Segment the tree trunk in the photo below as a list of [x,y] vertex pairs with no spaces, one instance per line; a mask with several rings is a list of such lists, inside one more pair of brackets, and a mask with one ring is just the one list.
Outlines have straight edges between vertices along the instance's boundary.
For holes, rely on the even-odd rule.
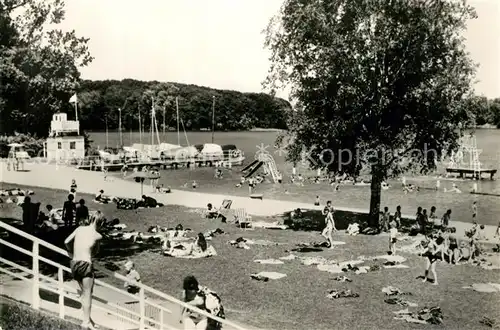
[[370,187],[371,191],[370,202],[370,209],[369,218],[368,222],[370,227],[377,228],[379,227],[379,216],[381,200],[381,184],[383,181],[383,176],[380,172],[372,170],[371,186]]

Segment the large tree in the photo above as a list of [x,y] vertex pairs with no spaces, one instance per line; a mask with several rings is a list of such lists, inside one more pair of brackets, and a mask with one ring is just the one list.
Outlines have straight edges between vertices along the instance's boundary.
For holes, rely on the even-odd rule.
[[371,172],[370,224],[377,227],[381,193],[381,183],[387,178],[413,168],[432,169],[442,155],[457,147],[457,141],[461,134],[460,124],[468,121],[468,113],[464,105],[464,99],[469,97],[475,68],[465,49],[462,34],[467,20],[475,17],[475,11],[463,1],[427,0],[286,0],[279,13],[272,19],[267,30],[266,46],[271,50],[271,70],[264,84],[270,89],[291,87],[291,96],[296,106],[289,119],[289,133],[295,142],[288,144],[288,159],[295,162],[306,156],[313,168],[324,168],[331,172],[341,172],[357,175],[362,167]]
[[0,5],[0,116],[1,120],[0,133],[10,133],[17,131],[35,133],[42,135],[47,135],[52,113],[69,107],[68,100],[77,87],[80,78],[78,68],[91,62],[92,58],[89,53],[87,45],[88,39],[78,37],[74,31],[63,31],[57,26],[64,20],[64,0],[1,0]]

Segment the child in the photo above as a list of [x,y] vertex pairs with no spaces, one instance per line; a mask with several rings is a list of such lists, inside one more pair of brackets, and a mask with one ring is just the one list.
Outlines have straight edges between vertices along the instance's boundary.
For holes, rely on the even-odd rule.
[[477,203],[475,200],[472,205],[472,216],[474,220],[476,219],[477,215]]
[[77,186],[75,178],[74,180],[73,178],[71,184],[70,189],[70,193],[74,195],[75,198],[77,196],[75,196],[76,194]]
[[399,204],[396,209],[396,211],[394,215],[394,220],[396,221],[397,227],[398,228],[402,227],[401,226],[401,217],[402,219],[401,207]]
[[314,205],[316,206],[320,206],[320,197],[318,196],[317,195],[315,201]]
[[330,250],[331,249],[333,249],[333,243],[332,232],[336,230],[333,215],[333,208],[331,204],[331,201],[328,201],[323,211],[323,215],[325,215],[325,227],[321,234],[324,238],[328,241]]
[[384,207],[383,219],[382,224],[382,228],[384,232],[387,232],[389,230],[390,214],[389,209],[388,207]]
[[134,294],[138,293],[140,289],[136,284],[141,282],[141,279],[139,274],[136,270],[133,262],[129,260],[125,264],[125,269],[127,272],[126,276],[127,280],[124,284],[124,286],[127,290],[129,293]]
[[442,227],[447,227],[449,226],[449,222],[451,217],[451,213],[452,213],[451,209],[448,209],[441,219],[441,223]]
[[194,180],[192,183],[192,188],[195,189],[197,188],[197,182]]
[[391,253],[391,255],[395,255],[396,251],[395,245],[397,241],[397,237],[398,231],[396,227],[397,227],[397,223],[395,221],[391,221],[389,225],[390,227],[389,234],[390,232],[389,241],[389,249]]

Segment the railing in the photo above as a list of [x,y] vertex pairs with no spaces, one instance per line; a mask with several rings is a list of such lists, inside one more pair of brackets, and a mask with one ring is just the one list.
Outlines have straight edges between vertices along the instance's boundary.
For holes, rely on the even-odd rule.
[[273,157],[270,155],[266,153],[261,153],[258,157],[260,161],[264,162],[264,163],[268,168],[271,173],[274,183],[277,183],[279,175],[276,164]]
[[[139,329],[178,329],[172,325],[177,320],[173,320],[172,311],[151,297],[155,296],[166,302],[176,305],[179,309],[183,307],[196,312],[221,323],[225,327],[238,330],[245,330],[245,328],[227,320],[215,316],[207,312],[141,283],[135,285],[140,288],[137,296],[100,280],[96,279],[94,285],[103,287],[128,298],[133,301],[133,305],[128,304],[124,306],[103,297],[97,297],[94,289],[93,298],[94,302],[93,307],[107,314],[114,316],[114,318]],[[31,308],[40,309],[41,301],[39,293],[40,287],[59,295],[58,306],[58,317],[64,319],[66,315],[65,297],[73,298],[71,292],[75,290],[70,286],[64,283],[64,272],[72,273],[69,268],[40,255],[40,246],[69,258],[68,253],[64,250],[1,221],[0,227],[11,233],[18,235],[32,242],[32,247],[31,251],[15,245],[0,237],[0,244],[32,257],[32,265],[30,269],[0,256],[0,262],[32,276],[29,278],[0,266],[0,271],[13,277],[32,283],[32,291]],[[41,261],[57,269],[57,280],[42,274],[39,266]],[[97,270],[107,275],[126,282],[127,278],[122,275],[97,266]]]

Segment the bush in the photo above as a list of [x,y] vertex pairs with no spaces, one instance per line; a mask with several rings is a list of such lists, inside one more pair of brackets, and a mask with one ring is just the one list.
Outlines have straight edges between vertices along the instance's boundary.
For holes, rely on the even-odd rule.
[[7,330],[79,330],[81,327],[68,321],[62,320],[47,314],[33,310],[29,306],[7,300],[3,298],[0,302],[0,328]]
[[7,158],[10,150],[9,143],[19,143],[24,144],[26,150],[31,157],[34,157],[42,155],[44,143],[45,143],[45,139],[41,139],[36,137],[29,134],[17,134],[13,136],[0,136],[0,158]]

